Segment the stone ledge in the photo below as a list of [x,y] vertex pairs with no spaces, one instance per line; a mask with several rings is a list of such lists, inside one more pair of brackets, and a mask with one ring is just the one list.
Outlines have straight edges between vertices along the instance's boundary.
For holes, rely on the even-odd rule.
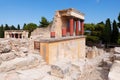
[[76,39],[85,38],[87,36],[81,35],[79,36],[70,36],[58,38],[47,38],[38,40],[38,42],[47,42],[45,43],[55,42],[68,40],[72,40]]

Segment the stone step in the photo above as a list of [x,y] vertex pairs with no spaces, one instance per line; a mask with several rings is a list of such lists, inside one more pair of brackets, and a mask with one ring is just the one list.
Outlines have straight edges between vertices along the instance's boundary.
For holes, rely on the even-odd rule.
[[40,60],[42,60],[40,56],[37,54],[29,54],[28,56],[24,57],[16,58],[12,60],[8,61],[1,62],[3,63],[0,65],[0,72],[5,72],[18,69],[27,69],[35,67],[41,64],[44,65],[42,64],[46,64],[42,61]]

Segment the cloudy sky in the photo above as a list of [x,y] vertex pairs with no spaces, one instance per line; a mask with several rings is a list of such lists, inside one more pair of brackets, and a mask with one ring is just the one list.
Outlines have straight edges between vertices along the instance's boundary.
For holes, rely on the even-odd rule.
[[120,0],[0,0],[0,25],[3,24],[13,25],[17,26],[17,24],[20,24],[22,27],[24,23],[28,23],[32,22],[37,24],[38,26],[39,24],[39,22],[42,16],[46,17],[49,21],[51,21],[53,17],[56,10],[60,10],[70,8],[74,8],[84,13],[85,13],[85,22],[88,23],[97,23],[103,21],[104,21],[108,18],[110,18],[112,20],[117,20],[117,17],[120,12]]

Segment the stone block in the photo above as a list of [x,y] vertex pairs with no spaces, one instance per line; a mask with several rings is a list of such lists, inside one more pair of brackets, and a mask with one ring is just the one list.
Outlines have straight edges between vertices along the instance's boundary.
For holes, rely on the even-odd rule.
[[110,67],[110,71],[108,75],[109,80],[120,80],[120,61],[116,60],[116,62],[115,60],[111,68]]
[[14,59],[16,57],[14,53],[3,53],[5,54],[1,54],[0,56],[3,61],[6,61]]

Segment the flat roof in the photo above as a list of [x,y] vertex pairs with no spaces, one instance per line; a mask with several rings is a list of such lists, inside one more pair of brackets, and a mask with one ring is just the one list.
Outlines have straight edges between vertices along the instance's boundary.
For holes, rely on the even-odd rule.
[[68,40],[72,40],[76,39],[85,38],[87,36],[83,35],[79,35],[81,36],[70,36],[58,38],[50,38],[40,39],[36,41],[39,42],[47,42],[45,43],[55,42]]
[[25,31],[28,32],[28,30],[4,30],[7,32],[21,32]]

